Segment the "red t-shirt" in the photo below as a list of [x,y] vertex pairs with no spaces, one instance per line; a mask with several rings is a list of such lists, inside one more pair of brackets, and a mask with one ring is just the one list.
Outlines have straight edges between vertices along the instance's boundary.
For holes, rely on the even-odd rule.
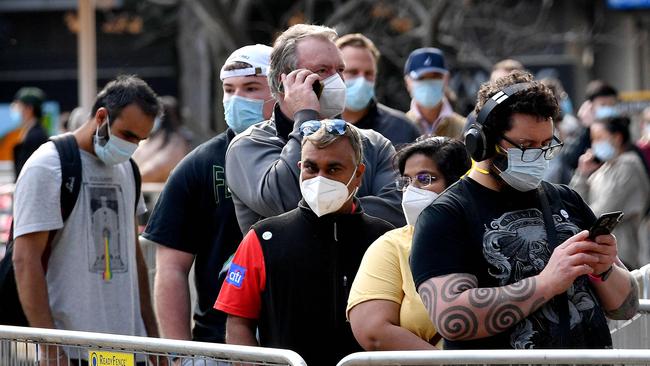
[[214,306],[215,309],[220,310],[230,315],[251,319],[258,319],[261,308],[261,293],[265,287],[266,277],[265,270],[264,259],[259,240],[254,230],[250,230],[243,239],[236,252],[233,259],[228,273]]

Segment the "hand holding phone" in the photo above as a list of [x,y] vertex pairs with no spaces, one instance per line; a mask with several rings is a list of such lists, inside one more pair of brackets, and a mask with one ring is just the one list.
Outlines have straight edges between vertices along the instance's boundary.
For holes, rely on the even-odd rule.
[[618,223],[619,223],[624,215],[622,211],[614,211],[616,212],[603,213],[596,221],[589,230],[589,239],[593,241],[597,236],[610,234]]

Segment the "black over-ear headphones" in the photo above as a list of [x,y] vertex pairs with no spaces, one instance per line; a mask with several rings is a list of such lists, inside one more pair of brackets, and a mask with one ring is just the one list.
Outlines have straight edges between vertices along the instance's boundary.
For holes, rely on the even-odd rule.
[[477,162],[482,161],[491,157],[495,154],[496,137],[491,132],[492,126],[485,125],[489,116],[495,109],[501,105],[505,105],[512,95],[532,87],[532,83],[517,83],[507,87],[493,95],[484,105],[479,112],[475,122],[470,126],[464,137],[466,148],[473,160]]

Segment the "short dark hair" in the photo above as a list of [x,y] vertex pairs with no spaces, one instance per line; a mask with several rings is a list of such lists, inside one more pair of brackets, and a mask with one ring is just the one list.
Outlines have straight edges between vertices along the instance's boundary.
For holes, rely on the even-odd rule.
[[405,165],[410,157],[416,154],[421,154],[429,158],[436,164],[438,169],[443,176],[447,187],[461,178],[471,167],[471,161],[463,142],[448,137],[440,136],[432,137],[428,136],[420,138],[413,143],[407,145],[397,152],[395,159],[400,175],[404,175]]
[[630,142],[630,131],[629,127],[630,123],[630,119],[624,115],[619,117],[615,117],[598,120],[594,121],[594,123],[601,123],[610,134],[614,134],[617,133],[621,134],[623,141],[623,145],[628,145]]
[[162,108],[158,96],[145,81],[134,75],[120,75],[115,80],[111,81],[100,91],[92,108],[91,116],[95,115],[98,109],[103,107],[107,109],[111,123],[118,117],[124,108],[131,104],[135,104],[142,110],[144,114],[155,118],[160,112]]
[[532,75],[528,72],[514,71],[513,72],[494,81],[484,83],[479,90],[475,112],[477,116],[481,109],[492,96],[509,86],[520,83],[529,83],[530,87],[513,95],[504,103],[493,110],[485,120],[482,127],[494,138],[511,129],[512,125],[511,115],[515,113],[519,113],[536,116],[546,119],[551,118],[555,120],[559,116],[560,110],[555,97],[550,89],[539,81],[535,81]]
[[589,82],[586,88],[585,96],[587,100],[592,101],[598,97],[613,97],[618,98],[618,92],[615,88],[601,80],[594,80]]

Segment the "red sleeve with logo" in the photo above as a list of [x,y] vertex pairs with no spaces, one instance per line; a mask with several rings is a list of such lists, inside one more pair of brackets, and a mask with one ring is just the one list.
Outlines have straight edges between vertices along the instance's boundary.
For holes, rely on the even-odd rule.
[[243,239],[236,252],[232,261],[226,278],[214,306],[215,309],[220,310],[230,315],[252,319],[258,319],[261,307],[261,293],[264,289],[266,280],[265,275],[264,259],[259,240],[254,230],[250,230]]

